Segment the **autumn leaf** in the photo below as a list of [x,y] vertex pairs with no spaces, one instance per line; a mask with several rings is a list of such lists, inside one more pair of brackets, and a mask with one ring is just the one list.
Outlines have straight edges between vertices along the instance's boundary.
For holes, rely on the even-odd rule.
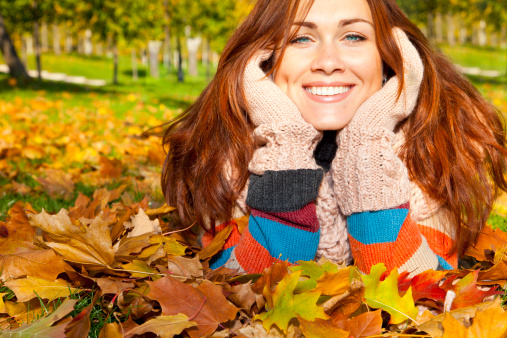
[[414,320],[419,312],[414,304],[411,288],[409,288],[404,296],[400,298],[397,285],[398,273],[396,269],[392,270],[388,277],[384,281],[380,281],[381,275],[387,270],[382,262],[372,267],[369,275],[362,275],[361,278],[365,286],[365,295],[366,303],[373,308],[382,309],[391,315],[390,323],[394,324],[398,324],[408,319]]
[[501,305],[501,301],[497,300],[493,304],[483,311],[477,313],[476,317],[473,320],[472,325],[468,328],[466,328],[455,319],[450,313],[446,313],[442,324],[444,331],[442,338],[460,337],[467,338],[477,337],[500,338],[507,336],[507,314],[503,309]]
[[161,230],[158,219],[152,221],[146,214],[143,209],[140,208],[138,213],[136,215],[131,217],[131,222],[125,222],[124,225],[125,229],[131,229],[127,237],[134,237],[154,232],[156,234],[160,234]]
[[104,294],[117,294],[125,290],[126,289],[131,289],[135,286],[134,285],[133,283],[129,283],[123,282],[120,280],[115,280],[111,278],[98,278],[97,277],[96,282],[100,289],[103,295]]
[[97,302],[100,297],[100,293],[96,293],[92,300],[90,304],[83,309],[66,325],[65,332],[65,336],[70,338],[77,337],[87,337],[91,327],[90,316],[93,308]]
[[46,177],[38,177],[37,180],[41,185],[45,191],[49,194],[52,199],[61,198],[68,199],[72,197],[75,187],[72,179],[72,175],[61,170],[48,169],[44,172]]
[[378,311],[367,312],[359,315],[350,319],[343,320],[339,321],[331,321],[335,326],[349,332],[350,336],[357,338],[370,337],[368,336],[380,335],[382,332],[382,321],[381,310],[376,310]]
[[187,316],[183,314],[179,314],[172,316],[160,316],[150,320],[141,325],[126,333],[126,335],[140,335],[149,332],[155,333],[162,338],[171,338],[179,334],[184,330],[193,326],[197,326],[197,323],[189,320]]
[[14,292],[17,298],[18,302],[24,302],[29,300],[38,296],[43,299],[53,300],[57,298],[66,297],[78,291],[76,289],[71,287],[66,283],[64,284],[50,281],[35,277],[29,276],[24,279],[11,280],[4,283],[6,286]]
[[2,330],[2,337],[8,338],[11,337],[49,337],[56,338],[65,337],[64,332],[66,325],[66,323],[54,326],[51,325],[60,320],[73,310],[78,300],[66,299],[56,310],[49,315],[33,322],[11,330]]
[[147,233],[142,235],[133,237],[123,237],[118,244],[118,248],[115,253],[115,258],[122,257],[127,257],[132,254],[141,252],[145,248],[151,245],[150,238],[152,234],[151,233]]
[[215,236],[211,243],[199,252],[197,253],[202,261],[214,255],[221,250],[224,245],[226,240],[229,236],[233,229],[233,225],[228,225]]
[[440,271],[428,270],[421,273],[406,281],[399,282],[398,288],[400,292],[406,292],[410,286],[412,290],[412,295],[415,302],[423,298],[432,299],[432,300],[444,302],[446,295],[446,291],[439,286],[440,281],[445,278],[447,271]]
[[6,222],[0,221],[0,253],[4,254],[10,254],[27,252],[39,249],[33,244],[33,240],[35,233],[35,228],[31,226],[21,204],[22,203],[15,203],[9,211],[9,217]]
[[325,337],[342,338],[347,338],[352,335],[348,332],[334,325],[328,320],[317,319],[313,321],[306,320],[302,318],[299,318],[300,327],[303,333],[306,338],[321,338]]
[[337,272],[338,268],[336,265],[329,262],[323,263],[325,264],[320,264],[314,261],[297,261],[298,265],[292,266],[288,268],[293,272],[302,271],[301,275],[309,278],[305,280],[299,281],[294,293],[301,293],[299,292],[309,291],[317,287],[317,281],[324,273],[329,272]]
[[272,296],[273,302],[273,307],[267,308],[267,312],[255,315],[254,320],[261,320],[265,329],[269,331],[272,325],[276,324],[283,332],[287,332],[287,328],[290,320],[298,316],[304,319],[312,321],[317,318],[324,319],[330,318],[324,312],[322,308],[316,305],[317,301],[320,296],[320,292],[316,291],[306,292],[294,295],[294,291],[302,271],[298,271],[293,273],[286,275],[276,288]]
[[314,291],[320,291],[322,295],[327,295],[332,296],[342,294],[347,291],[350,284],[349,282],[349,278],[351,267],[341,269],[336,272],[325,272],[317,281],[317,285]]
[[17,278],[23,276],[30,276],[48,280],[55,280],[59,274],[73,269],[59,257],[55,253],[52,249],[47,249],[45,250],[39,250],[17,254],[4,255],[0,256],[0,272],[1,270],[0,280],[4,281]]
[[55,241],[48,241],[44,243],[53,249],[63,256],[65,260],[83,264],[89,264],[107,266],[113,262],[114,258],[114,252],[111,241],[108,224],[101,217],[102,213],[97,216],[87,228],[76,226],[71,220],[68,215],[66,210],[62,209],[57,215],[50,215],[43,210],[40,214],[33,215],[29,214],[30,223],[35,227],[39,228],[48,234]]
[[100,332],[98,338],[123,338],[124,336],[122,333],[122,329],[121,329],[119,324],[115,322],[111,322],[113,323],[105,323]]
[[482,229],[478,237],[477,242],[475,245],[469,247],[465,254],[466,255],[474,257],[478,260],[481,261],[489,260],[488,255],[486,255],[489,251],[494,252],[503,247],[507,245],[507,233],[499,229],[493,230],[490,225],[485,225]]
[[151,217],[162,216],[167,214],[177,209],[166,204],[165,204],[160,207],[155,209],[147,209],[145,212],[147,216]]
[[[193,277],[203,277],[203,267],[198,257],[190,258],[183,257],[179,256],[168,256],[168,270],[175,279],[175,275],[184,280]],[[181,281],[183,280],[177,279]]]
[[502,293],[501,291],[497,291],[495,286],[487,290],[480,290],[477,286],[477,281],[479,270],[475,270],[454,284],[453,283],[456,278],[449,278],[442,284],[442,288],[455,292],[456,296],[452,303],[451,310],[467,307],[482,302],[486,297]]
[[159,302],[162,309],[162,315],[167,316],[176,315],[181,313],[187,316],[197,323],[197,326],[187,330],[188,334],[192,337],[200,337],[208,335],[214,332],[220,323],[234,319],[238,309],[228,302],[222,292],[222,288],[209,282],[204,282],[196,288],[190,285],[182,283],[171,277],[167,276],[154,282],[147,281],[150,288],[148,297]]
[[155,277],[152,275],[157,274],[157,271],[151,267],[143,261],[139,260],[134,260],[130,263],[126,264],[123,265],[123,269],[124,269],[129,272],[130,272],[132,277],[139,277],[141,278],[150,276]]
[[150,242],[153,244],[164,244],[163,248],[165,252],[169,255],[176,256],[181,256],[185,255],[185,251],[187,247],[187,246],[181,244],[174,238],[166,236],[160,235],[155,235],[150,237]]

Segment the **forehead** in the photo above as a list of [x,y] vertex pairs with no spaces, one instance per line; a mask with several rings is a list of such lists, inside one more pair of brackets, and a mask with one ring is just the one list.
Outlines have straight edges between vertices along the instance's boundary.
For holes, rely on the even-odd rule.
[[[314,0],[313,4],[310,9],[304,21],[310,22],[329,21],[338,21],[342,19],[349,19],[358,18],[367,20],[371,22],[373,21],[371,11],[366,0]],[[303,1],[298,10],[297,21],[302,21],[304,15],[304,11],[308,3],[307,1]]]

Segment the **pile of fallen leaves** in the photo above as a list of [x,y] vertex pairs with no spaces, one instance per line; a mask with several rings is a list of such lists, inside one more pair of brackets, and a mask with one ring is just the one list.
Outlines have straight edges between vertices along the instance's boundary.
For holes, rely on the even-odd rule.
[[[163,112],[166,122],[173,113],[161,105],[138,102],[134,109],[149,117],[142,127],[129,114],[123,119],[115,118],[111,105],[98,98],[92,107],[67,107],[66,102],[72,96],[63,92],[61,100],[34,99],[0,103],[0,195],[9,197],[6,215],[0,217],[0,277],[0,337],[7,337],[133,337],[137,336],[222,337],[349,337],[384,336],[421,337],[502,337],[507,335],[507,316],[502,306],[507,275],[507,234],[486,226],[477,246],[468,251],[460,269],[449,271],[427,271],[411,279],[405,273],[389,272],[381,265],[375,266],[369,275],[361,275],[356,269],[326,261],[276,264],[261,274],[243,275],[225,268],[210,270],[208,262],[222,247],[232,225],[220,232],[208,247],[202,248],[198,242],[195,228],[183,229],[178,224],[174,208],[160,204],[159,174],[164,154],[158,137],[139,137],[141,132],[164,121],[155,119],[153,114]],[[14,200],[20,196],[29,197],[34,201],[45,196],[66,203],[66,207],[48,212]],[[495,209],[499,215],[507,215],[505,198]],[[247,225],[248,217],[232,221],[242,230]],[[138,97],[129,94],[124,100],[135,103]],[[97,310],[105,320],[97,323]],[[501,216],[495,223],[504,224]]]
[[[507,332],[507,314],[501,306],[502,287],[507,281],[506,233],[486,227],[477,246],[468,252],[471,268],[451,271],[427,271],[411,279],[394,271],[388,273],[383,265],[376,265],[369,275],[361,275],[355,268],[338,265],[326,260],[305,262],[291,266],[286,263],[276,264],[261,274],[239,275],[235,271],[224,268],[209,270],[208,260],[219,251],[230,228],[225,228],[208,247],[203,249],[197,244],[194,229],[178,229],[173,216],[174,208],[166,206],[150,210],[146,200],[128,205],[121,201],[120,190],[100,189],[90,198],[80,195],[73,206],[52,216],[44,211],[38,213],[17,203],[9,212],[7,222],[0,222],[1,280],[6,291],[0,299],[0,327],[4,336],[13,337],[19,334],[55,337],[86,337],[91,327],[90,312],[97,306],[114,321],[103,326],[99,337],[131,337],[151,333],[164,337],[179,335],[194,337],[246,337],[362,337],[386,334],[430,337],[503,337]],[[94,297],[90,304],[74,317],[69,316],[76,302],[74,294],[93,293]],[[233,220],[243,228],[247,219]]]

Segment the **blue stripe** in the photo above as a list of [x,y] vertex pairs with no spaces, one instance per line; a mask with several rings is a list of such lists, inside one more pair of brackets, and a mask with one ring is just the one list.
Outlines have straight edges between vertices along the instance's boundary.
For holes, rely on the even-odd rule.
[[350,215],[347,220],[347,224],[349,233],[353,238],[362,243],[367,245],[369,244],[388,243],[395,242],[402,226],[409,212],[409,209],[387,209],[387,210],[363,212]]
[[234,248],[234,246],[222,251],[213,256],[209,262],[209,266],[211,269],[215,269],[220,267],[224,265],[228,260],[229,259]]
[[254,239],[265,248],[266,248],[272,257],[282,260],[288,260],[291,264],[300,260],[309,261],[314,259],[317,251],[320,235],[320,230],[314,233],[292,227],[267,219],[250,215],[249,226],[249,231]]
[[439,262],[439,263],[443,269],[448,270],[453,270],[453,268],[445,259],[438,255],[437,254],[437,258]]

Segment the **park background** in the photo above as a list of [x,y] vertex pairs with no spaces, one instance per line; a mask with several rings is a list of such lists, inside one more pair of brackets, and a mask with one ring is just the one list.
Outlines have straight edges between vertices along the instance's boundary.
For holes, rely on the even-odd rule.
[[[0,67],[0,237],[8,237],[2,231],[4,222],[13,216],[13,209],[17,204],[26,210],[56,212],[63,208],[77,213],[78,206],[88,205],[86,210],[102,210],[117,203],[127,206],[140,204],[154,209],[164,204],[159,180],[161,168],[165,155],[161,145],[162,124],[170,120],[186,109],[207,85],[214,73],[222,50],[230,34],[254,6],[251,0],[0,0],[0,44],[2,48]],[[502,115],[507,114],[507,1],[461,0],[430,1],[400,0],[399,4],[426,35],[433,45],[451,58],[485,97],[497,107]],[[490,219],[490,224],[507,231],[507,200],[501,197]],[[103,322],[91,330],[90,336],[97,336]],[[10,45],[15,54],[7,53]]]

